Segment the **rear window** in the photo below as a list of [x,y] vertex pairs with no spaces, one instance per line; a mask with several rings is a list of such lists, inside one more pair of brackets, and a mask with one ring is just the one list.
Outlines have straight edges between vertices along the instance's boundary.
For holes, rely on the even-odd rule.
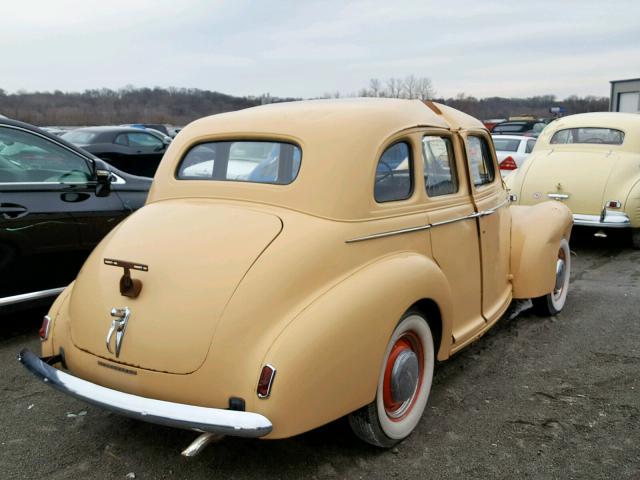
[[576,128],[559,130],[552,136],[550,144],[573,144],[577,143],[584,144],[597,144],[620,145],[624,142],[624,133],[620,130],[605,128],[597,128],[588,127],[584,128]]
[[278,184],[289,184],[296,178],[300,168],[302,154],[299,147],[290,143],[263,141],[224,141],[199,144],[191,148],[182,160],[178,168],[177,178],[183,180],[241,181],[246,182]]
[[517,152],[520,143],[520,139],[509,139],[493,138],[495,149],[498,151]]
[[492,132],[501,132],[499,133],[514,132],[512,133],[528,131],[530,129],[529,125],[524,123],[516,124],[510,123],[512,124],[501,124],[497,125],[493,128]]
[[84,131],[72,131],[62,135],[62,138],[72,143],[77,144],[91,144],[96,137],[97,133],[88,132]]

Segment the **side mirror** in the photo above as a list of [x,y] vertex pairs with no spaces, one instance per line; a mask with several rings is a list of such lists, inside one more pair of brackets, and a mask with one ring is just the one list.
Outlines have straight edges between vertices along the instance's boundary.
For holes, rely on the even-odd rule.
[[96,188],[95,193],[97,197],[106,197],[110,195],[111,189],[111,178],[112,176],[110,171],[106,169],[102,169],[98,168],[100,169],[96,169]]

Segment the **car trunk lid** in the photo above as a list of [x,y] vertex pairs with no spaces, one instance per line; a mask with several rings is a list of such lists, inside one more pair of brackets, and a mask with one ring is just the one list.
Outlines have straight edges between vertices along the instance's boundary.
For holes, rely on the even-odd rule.
[[564,203],[575,213],[596,215],[600,213],[603,207],[603,196],[609,177],[617,159],[617,155],[610,150],[592,151],[578,149],[574,150],[552,150],[547,154],[537,155],[534,161],[529,161],[529,166],[523,186],[521,196],[527,203],[536,203],[552,199],[560,200]]
[[[73,342],[78,348],[109,360],[145,369],[182,374],[193,372],[204,362],[217,325],[231,296],[250,267],[282,230],[281,219],[273,214],[207,200],[170,200],[150,204],[139,210],[108,235],[92,254],[78,275],[70,301],[71,333]],[[125,268],[105,264],[105,259],[118,260],[148,267],[148,271],[132,269],[129,276],[142,282],[142,289],[136,299],[123,296],[120,290],[120,281]],[[106,345],[107,333],[112,324],[111,310],[127,307],[130,312],[119,355],[115,356],[115,334],[111,344],[112,355]]]

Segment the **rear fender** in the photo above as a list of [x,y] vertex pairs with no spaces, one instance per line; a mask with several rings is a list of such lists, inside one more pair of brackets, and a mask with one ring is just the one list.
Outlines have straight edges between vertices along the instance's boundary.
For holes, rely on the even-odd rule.
[[555,284],[555,267],[561,239],[569,239],[573,222],[571,211],[563,204],[553,201],[548,201],[531,206],[512,206],[511,257],[511,270],[513,277],[513,298],[536,298],[552,292]]
[[375,398],[378,377],[386,347],[393,330],[406,310],[417,301],[424,298],[432,299],[439,307],[442,320],[442,340],[439,350],[446,353],[450,350],[451,332],[451,295],[449,286],[444,275],[432,260],[422,255],[407,252],[386,257],[357,271],[317,299],[300,313],[280,334],[267,353],[263,364],[272,364],[277,370],[271,398],[256,402],[256,410],[272,420],[274,429],[269,438],[280,438],[298,434],[334,420],[371,402]]

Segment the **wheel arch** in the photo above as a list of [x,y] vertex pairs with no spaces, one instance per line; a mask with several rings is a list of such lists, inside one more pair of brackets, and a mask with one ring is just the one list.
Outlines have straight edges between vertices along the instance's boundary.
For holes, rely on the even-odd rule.
[[268,438],[282,438],[302,433],[343,416],[373,401],[376,395],[378,376],[388,342],[395,327],[405,313],[413,308],[419,310],[428,320],[430,328],[438,334],[440,350],[448,353],[446,332],[451,320],[452,304],[450,287],[443,273],[432,259],[414,252],[401,252],[380,259],[360,269],[317,298],[288,324],[273,343],[265,355],[263,364],[272,364],[277,370],[270,399],[253,401],[254,410],[273,420],[274,429]]

